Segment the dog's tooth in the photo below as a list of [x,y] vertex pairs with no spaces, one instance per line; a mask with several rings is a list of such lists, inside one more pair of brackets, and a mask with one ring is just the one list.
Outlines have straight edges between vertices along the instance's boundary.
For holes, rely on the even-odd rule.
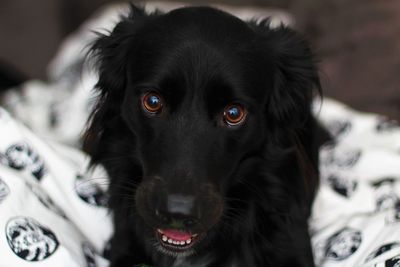
[[164,235],[163,234],[162,239],[165,243],[166,242],[168,241],[168,238]]
[[177,245],[178,243],[178,241],[173,241],[173,244]]
[[186,240],[186,244],[190,244],[191,243],[191,239],[187,239],[189,240]]
[[172,239],[168,239],[168,243],[172,244],[173,243]]
[[184,245],[185,243],[185,241],[180,241],[180,245]]
[[163,234],[163,231],[159,229],[156,230],[161,234]]

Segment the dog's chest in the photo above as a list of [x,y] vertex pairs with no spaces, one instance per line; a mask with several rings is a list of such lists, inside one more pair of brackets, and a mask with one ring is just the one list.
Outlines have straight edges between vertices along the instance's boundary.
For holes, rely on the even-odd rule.
[[203,257],[201,258],[200,258],[194,262],[190,262],[188,261],[184,258],[177,258],[174,263],[172,267],[207,267],[208,265],[211,261],[210,257]]

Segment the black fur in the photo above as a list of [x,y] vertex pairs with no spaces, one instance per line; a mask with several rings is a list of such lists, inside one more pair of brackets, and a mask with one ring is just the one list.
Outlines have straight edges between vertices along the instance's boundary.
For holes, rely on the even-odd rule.
[[[157,13],[147,14],[141,9],[133,6],[130,15],[122,19],[110,34],[101,36],[93,45],[92,53],[95,57],[99,75],[97,86],[100,96],[87,131],[85,145],[95,164],[103,164],[111,177],[109,206],[114,218],[115,233],[111,243],[111,267],[126,267],[144,263],[160,267],[182,266],[233,267],[245,267],[314,266],[312,256],[307,224],[311,203],[318,184],[318,144],[316,135],[319,129],[312,116],[310,107],[314,90],[320,86],[317,70],[309,46],[299,34],[284,26],[271,29],[267,20],[260,22],[244,22],[224,12],[205,7],[181,8],[165,14]],[[159,252],[154,229],[173,228],[171,219],[179,222],[179,228],[188,232],[205,234],[203,240],[196,243],[189,255]],[[173,194],[193,197],[194,212],[186,214],[169,214],[159,217],[158,210],[165,211],[165,201]],[[239,103],[245,107],[247,115],[243,124],[231,128],[223,122],[223,110],[229,103]],[[142,96],[150,91],[159,93],[164,100],[163,113],[153,116],[142,108]]]

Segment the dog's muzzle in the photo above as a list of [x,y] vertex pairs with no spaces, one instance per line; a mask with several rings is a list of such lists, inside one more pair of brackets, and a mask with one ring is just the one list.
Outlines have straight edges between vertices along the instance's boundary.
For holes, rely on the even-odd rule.
[[154,230],[157,239],[163,249],[174,254],[182,252],[186,252],[192,248],[206,236],[208,231],[213,225],[219,221],[222,213],[222,197],[215,192],[214,188],[210,185],[203,186],[199,185],[197,191],[189,190],[181,190],[181,193],[174,189],[174,193],[170,193],[165,183],[161,184],[153,181],[147,184],[146,183],[139,186],[136,200],[139,213],[143,218]]

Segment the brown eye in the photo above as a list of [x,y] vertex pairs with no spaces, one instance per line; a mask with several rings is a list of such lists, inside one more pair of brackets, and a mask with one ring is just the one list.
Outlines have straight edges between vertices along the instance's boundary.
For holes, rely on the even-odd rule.
[[230,104],[232,105],[228,105],[224,110],[223,118],[225,123],[229,126],[235,126],[240,124],[245,121],[246,116],[246,112],[243,106],[242,106],[238,104]]
[[145,111],[146,111],[152,114],[156,114],[160,113],[163,107],[163,102],[162,98],[159,94],[152,92],[148,93],[146,93],[142,98],[142,105]]

